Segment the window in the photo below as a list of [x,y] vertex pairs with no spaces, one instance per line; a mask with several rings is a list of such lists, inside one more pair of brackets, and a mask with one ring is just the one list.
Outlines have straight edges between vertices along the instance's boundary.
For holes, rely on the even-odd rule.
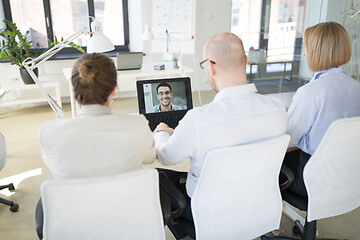
[[241,38],[243,42],[246,53],[251,46],[256,49],[259,48],[260,23],[261,15],[261,0],[232,0],[232,19],[231,32],[235,34]]
[[241,3],[239,2],[234,2],[232,5],[232,26],[234,27],[238,27],[239,25],[239,21],[241,9]]
[[[115,51],[128,51],[129,39],[129,34],[127,0],[118,1],[110,0],[14,0],[2,0],[4,10],[5,18],[15,23],[23,33],[28,32],[34,47],[37,43],[43,48],[48,48],[48,40],[53,42],[56,36],[58,41],[62,38],[67,38],[85,26],[89,29],[90,20],[88,16],[92,16],[102,23],[104,34],[111,39],[115,46]],[[63,58],[76,56],[77,50],[69,47],[62,50],[61,53],[56,55]],[[79,45],[85,48],[88,36],[83,35],[73,41]]]
[[[279,74],[283,74],[284,68],[288,71],[293,70],[295,75],[299,68],[298,58],[301,53],[302,39],[304,28],[304,24],[306,4],[308,0],[232,0],[232,6],[231,31],[243,40],[244,48],[247,53],[250,47],[256,49],[263,49],[266,51],[267,61],[277,62],[283,60],[294,60],[294,64],[270,64],[257,67],[252,65],[252,72],[255,73],[262,70],[262,79],[278,78]],[[247,72],[249,73],[250,67],[247,67]]]
[[270,14],[268,19],[269,23],[268,39],[267,40],[268,57],[270,60],[289,59],[293,59],[295,52],[295,38],[302,38],[304,17],[305,17],[304,12],[306,1],[280,0],[278,1],[271,1],[271,6],[269,12]]

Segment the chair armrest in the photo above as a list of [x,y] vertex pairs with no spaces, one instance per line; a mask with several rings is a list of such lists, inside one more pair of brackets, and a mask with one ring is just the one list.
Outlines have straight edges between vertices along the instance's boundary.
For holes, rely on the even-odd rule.
[[168,178],[164,173],[160,172],[159,173],[159,181],[161,189],[165,191],[168,196],[173,199],[178,203],[179,207],[179,208],[171,212],[171,216],[170,221],[174,223],[174,219],[182,215],[185,210],[187,206],[186,198]]
[[284,165],[282,165],[280,172],[280,174],[283,174],[286,178],[286,180],[285,181],[280,183],[280,191],[286,190],[293,182],[295,179],[295,175],[292,170]]
[[161,207],[163,218],[164,225],[166,225],[170,222],[171,214],[171,203],[169,195],[168,195],[162,187],[159,188],[160,195],[160,199]]

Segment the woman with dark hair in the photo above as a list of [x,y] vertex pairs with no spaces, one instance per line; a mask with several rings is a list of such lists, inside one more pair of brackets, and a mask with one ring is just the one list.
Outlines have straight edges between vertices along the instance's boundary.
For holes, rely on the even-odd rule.
[[44,161],[56,178],[80,178],[110,175],[141,168],[143,163],[152,163],[155,158],[155,152],[152,133],[144,116],[140,115],[113,114],[111,110],[110,105],[117,89],[117,72],[113,60],[103,54],[85,54],[76,61],[72,71],[72,82],[76,100],[82,107],[75,119],[60,119],[46,122],[40,127],[39,138],[42,149],[41,155]]

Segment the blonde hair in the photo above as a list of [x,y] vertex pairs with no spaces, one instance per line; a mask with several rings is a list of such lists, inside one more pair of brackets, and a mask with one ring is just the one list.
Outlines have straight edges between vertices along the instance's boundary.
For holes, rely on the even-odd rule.
[[304,41],[306,49],[307,58],[308,66],[313,72],[329,69],[334,67],[338,67],[350,61],[352,52],[352,47],[350,38],[347,32],[343,26],[338,23],[334,22],[324,22],[313,26],[306,29],[304,33]]
[[116,86],[117,84],[117,71],[113,61],[111,58],[104,54],[93,53],[95,54],[86,54],[80,57],[76,62],[73,67],[72,74],[72,82],[74,90],[75,98],[81,105],[88,104],[103,104],[107,102],[108,97]]

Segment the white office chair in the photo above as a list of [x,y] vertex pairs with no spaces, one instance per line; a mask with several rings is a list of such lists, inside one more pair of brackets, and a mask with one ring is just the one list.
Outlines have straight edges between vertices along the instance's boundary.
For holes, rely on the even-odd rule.
[[144,239],[165,239],[163,222],[159,198],[158,172],[153,169],[142,169],[137,171],[128,172],[113,176],[89,179],[46,180],[41,187],[41,192],[44,216],[44,224],[43,233],[44,239],[49,239],[53,240],[60,239],[85,239],[89,240],[94,239],[135,239],[139,240]]
[[208,153],[196,188],[191,201],[197,240],[224,239],[242,239],[246,240],[255,238],[263,234],[278,228],[280,223],[282,211],[282,201],[280,193],[278,178],[283,159],[290,139],[289,135],[284,135],[274,139],[252,144],[231,147],[212,150]]
[[[296,221],[302,235],[302,239],[316,239],[316,220],[339,215],[349,212],[360,206],[360,193],[359,189],[360,183],[360,117],[354,118],[347,118],[334,121],[329,127],[317,149],[305,166],[303,171],[305,185],[308,193],[308,198],[303,198],[287,190],[283,194],[284,199],[292,205],[300,209],[307,211],[307,216],[304,227],[299,224],[302,220],[299,218],[292,220]],[[273,237],[270,239],[295,239],[288,237]],[[267,236],[262,239],[269,239]]]
[[359,189],[360,183],[360,117],[352,118],[337,120],[330,126],[323,140],[318,149],[306,165],[304,169],[304,180],[308,195],[308,209],[310,210],[307,215],[308,221],[335,216],[346,213],[360,206],[360,193]]
[[[1,132],[0,135],[0,170],[2,170],[5,165],[6,161],[6,157],[7,153],[6,148],[6,142],[4,137]],[[0,197],[0,203],[10,206],[10,208],[9,206],[10,211],[14,212],[18,211],[19,207],[19,205],[15,203],[14,202]],[[0,186],[0,190],[8,188],[11,191],[15,191],[15,188],[12,182],[9,184]]]

